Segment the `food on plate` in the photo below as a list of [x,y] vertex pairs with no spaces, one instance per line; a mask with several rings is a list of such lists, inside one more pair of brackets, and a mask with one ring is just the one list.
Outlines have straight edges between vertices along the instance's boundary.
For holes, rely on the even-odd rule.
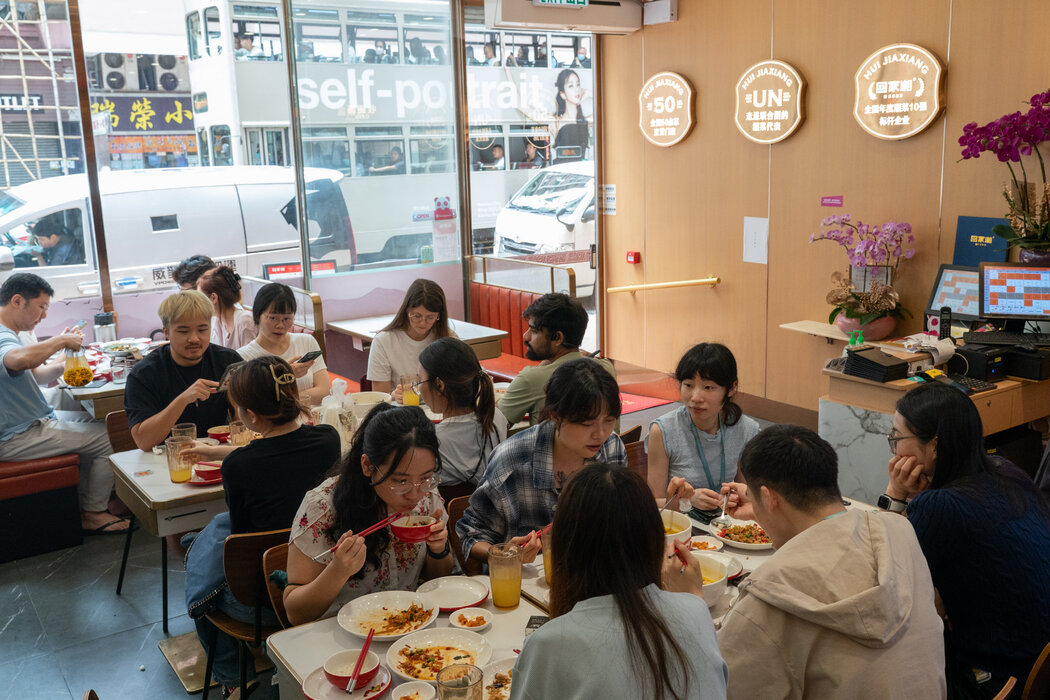
[[752,523],[753,524],[731,526],[723,529],[718,533],[720,537],[731,541],[749,544],[766,544],[772,542],[763,529],[759,525]]
[[405,695],[401,696],[398,700],[423,700],[423,699],[419,692],[414,692],[409,695]]
[[398,520],[398,525],[405,527],[412,527],[425,526],[429,525],[433,522],[433,518],[427,517],[411,517]]
[[460,614],[457,618],[457,622],[465,627],[480,627],[486,625],[486,619],[484,615],[480,615],[469,617],[464,614]]
[[706,541],[697,541],[693,540],[690,547],[694,550],[705,550],[714,551],[718,550],[718,547]]
[[400,634],[413,631],[423,626],[430,618],[433,613],[433,608],[427,609],[416,603],[414,603],[407,608],[390,612],[384,607],[378,625],[365,621],[360,622],[361,629],[366,631],[374,626],[376,635],[383,635]]
[[684,531],[685,528],[679,527],[672,525],[665,525],[664,529],[665,535],[677,534]]
[[438,672],[447,665],[458,664],[475,664],[475,657],[473,653],[467,650],[452,646],[437,645],[425,647],[416,647],[406,646],[398,651],[399,655],[402,659],[398,665],[398,669],[412,678],[429,681],[436,680]]
[[112,343],[107,345],[103,348],[105,352],[131,352],[136,346],[126,343]]
[[499,673],[495,674],[493,682],[485,686],[485,700],[508,700],[512,681],[513,669],[508,669],[506,673]]

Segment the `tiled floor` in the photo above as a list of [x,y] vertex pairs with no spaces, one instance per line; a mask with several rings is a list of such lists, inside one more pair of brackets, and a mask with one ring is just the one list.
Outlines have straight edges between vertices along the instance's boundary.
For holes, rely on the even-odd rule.
[[[94,689],[102,700],[187,698],[186,692],[156,645],[165,635],[162,629],[160,544],[141,529],[134,534],[122,595],[115,594],[124,538],[115,536],[89,536],[81,546],[0,565],[0,699],[44,698],[80,700],[87,689]],[[185,575],[181,559],[169,555],[169,635],[174,636],[194,631],[184,603]]]

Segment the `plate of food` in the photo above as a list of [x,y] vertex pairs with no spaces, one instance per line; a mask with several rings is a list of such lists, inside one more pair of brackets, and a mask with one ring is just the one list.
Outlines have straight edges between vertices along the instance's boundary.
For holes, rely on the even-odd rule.
[[303,695],[309,700],[370,700],[381,697],[391,686],[393,677],[389,670],[380,665],[377,675],[368,686],[347,693],[345,689],[336,687],[326,678],[323,666],[317,669],[307,676],[302,685]]
[[483,700],[509,700],[513,676],[513,669],[517,657],[511,657],[492,662],[483,668]]
[[[727,574],[727,581],[731,581],[740,576],[743,572],[743,564],[736,556],[723,552],[702,552],[705,554],[724,562],[726,566]],[[699,551],[694,550],[694,553],[699,554]]]
[[355,636],[366,639],[370,629],[375,628],[374,641],[392,641],[431,625],[439,615],[438,604],[426,594],[403,591],[383,591],[360,597],[342,606],[336,619],[341,627]]
[[124,339],[105,343],[100,346],[101,351],[109,356],[118,357],[129,357],[138,353],[140,357],[142,353],[148,345],[148,342],[144,343],[133,339]]
[[723,548],[723,543],[716,538],[710,535],[699,535],[691,538],[690,543],[690,547],[691,551],[717,552]]
[[490,661],[492,654],[492,647],[484,637],[475,632],[453,628],[431,628],[409,634],[389,647],[386,657],[387,664],[395,674],[406,681],[421,680],[434,683],[438,672],[447,665],[458,664],[469,664],[482,667]]
[[475,607],[461,608],[449,615],[449,623],[453,627],[479,632],[489,627],[491,623],[492,613],[482,608]]
[[774,546],[768,536],[758,523],[751,521],[735,521],[732,525],[715,531],[712,536],[727,545],[741,549],[754,550],[770,549]]
[[416,592],[426,594],[438,603],[441,612],[449,612],[468,607],[477,607],[487,599],[489,594],[488,586],[481,581],[463,576],[446,576],[429,580],[418,588]]

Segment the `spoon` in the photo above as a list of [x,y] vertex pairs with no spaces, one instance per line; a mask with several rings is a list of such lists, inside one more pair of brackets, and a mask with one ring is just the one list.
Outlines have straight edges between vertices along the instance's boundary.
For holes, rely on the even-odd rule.
[[732,524],[732,519],[726,516],[725,511],[727,505],[729,493],[727,492],[724,496],[723,502],[721,510],[721,515],[711,520],[709,524],[713,531],[716,531],[727,527]]

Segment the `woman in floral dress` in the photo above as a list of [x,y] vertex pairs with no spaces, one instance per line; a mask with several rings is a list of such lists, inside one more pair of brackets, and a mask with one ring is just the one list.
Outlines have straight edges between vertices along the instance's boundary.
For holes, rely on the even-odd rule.
[[[292,525],[287,569],[289,582],[283,596],[290,622],[300,624],[335,614],[343,604],[362,595],[385,590],[416,590],[420,578],[428,579],[449,574],[453,567],[443,503],[437,492],[435,475],[440,469],[438,442],[433,425],[419,407],[396,407],[381,403],[369,414],[356,433],[349,455],[341,463],[337,473],[306,494]],[[388,526],[363,538],[354,535],[395,512],[436,517],[427,541],[411,545],[393,537]]]

